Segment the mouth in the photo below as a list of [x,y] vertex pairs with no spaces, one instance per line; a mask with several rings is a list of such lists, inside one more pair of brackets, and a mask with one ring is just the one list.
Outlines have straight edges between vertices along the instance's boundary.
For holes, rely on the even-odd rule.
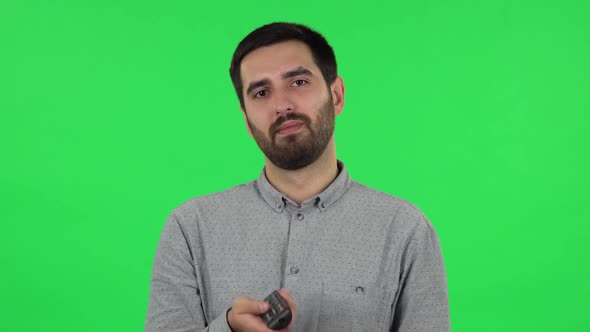
[[287,135],[296,133],[304,127],[304,122],[300,121],[287,121],[278,128],[276,132],[277,135]]

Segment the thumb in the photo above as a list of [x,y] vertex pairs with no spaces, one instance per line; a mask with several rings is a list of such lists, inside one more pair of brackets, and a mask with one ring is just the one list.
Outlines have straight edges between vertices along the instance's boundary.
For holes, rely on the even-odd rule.
[[269,306],[267,302],[254,300],[244,297],[240,297],[235,300],[231,310],[235,310],[235,314],[242,314],[246,313],[251,314],[255,314],[259,315],[264,313],[269,310]]

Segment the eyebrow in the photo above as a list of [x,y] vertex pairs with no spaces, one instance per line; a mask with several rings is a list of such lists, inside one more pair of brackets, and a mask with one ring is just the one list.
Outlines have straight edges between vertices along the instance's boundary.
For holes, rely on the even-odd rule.
[[[298,68],[288,71],[282,74],[281,77],[283,80],[298,76],[307,76],[312,77],[314,76],[311,71],[306,68],[300,65]],[[251,82],[248,86],[247,91],[247,95],[250,95],[253,90],[260,87],[270,84],[270,80],[267,78]]]

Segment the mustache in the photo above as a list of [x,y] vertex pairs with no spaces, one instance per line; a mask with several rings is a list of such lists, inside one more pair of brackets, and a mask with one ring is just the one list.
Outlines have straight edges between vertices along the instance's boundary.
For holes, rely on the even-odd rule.
[[287,121],[292,120],[299,120],[303,122],[305,126],[309,128],[310,126],[311,121],[306,115],[295,113],[287,113],[289,114],[279,117],[277,120],[270,128],[270,132],[274,135],[278,130],[278,129],[281,125]]

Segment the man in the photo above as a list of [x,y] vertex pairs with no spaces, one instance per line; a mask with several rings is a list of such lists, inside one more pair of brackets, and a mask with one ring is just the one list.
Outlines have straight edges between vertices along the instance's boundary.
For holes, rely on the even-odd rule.
[[445,271],[437,236],[431,224],[416,207],[405,201],[371,189],[351,180],[343,163],[336,158],[333,133],[336,115],[341,114],[344,104],[344,87],[342,78],[338,76],[333,50],[320,34],[302,25],[286,23],[274,23],[255,29],[239,44],[232,59],[230,74],[239,99],[247,130],[265,155],[265,166],[257,180],[221,192],[192,199],[176,208],[165,224],[155,256],[145,331],[270,331],[259,316],[269,309],[263,298],[278,288],[293,312],[291,324],[282,331],[449,331],[449,320]]

